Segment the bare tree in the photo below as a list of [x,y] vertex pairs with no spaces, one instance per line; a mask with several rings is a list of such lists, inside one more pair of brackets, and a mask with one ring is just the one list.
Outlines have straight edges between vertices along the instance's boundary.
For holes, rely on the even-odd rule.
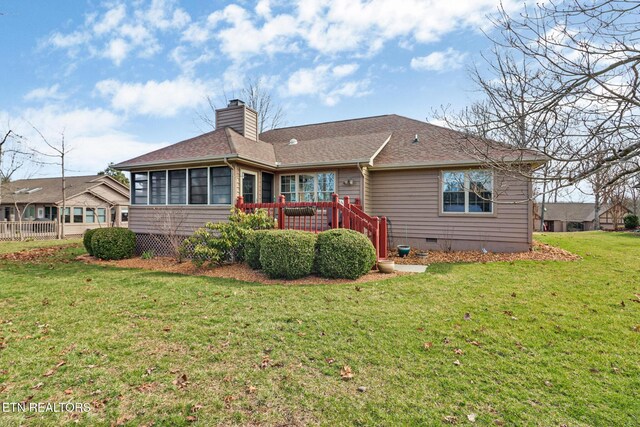
[[168,247],[172,257],[178,262],[182,262],[183,257],[182,248],[183,243],[186,237],[182,231],[183,226],[189,215],[187,211],[178,207],[168,209],[154,209],[154,222],[158,228],[159,233],[151,235],[160,247]]
[[[494,139],[518,153],[524,149],[549,159],[548,170],[531,172],[531,179],[546,186],[543,193],[549,193],[563,187],[572,186],[601,172],[610,171],[605,187],[640,171],[640,53],[637,42],[640,26],[640,0],[606,0],[598,2],[571,0],[564,2],[542,2],[516,16],[510,16],[502,7],[494,23],[499,36],[492,38],[494,49],[485,59],[483,69],[475,68],[471,73],[483,97],[481,115],[476,107],[466,110],[477,122],[474,129],[458,125],[475,136]],[[478,159],[507,168],[514,163],[500,162],[488,156],[487,150],[474,149]],[[446,120],[455,126],[458,116]]]
[[[285,115],[281,105],[274,101],[271,93],[265,84],[264,79],[260,78],[248,78],[245,82],[244,87],[236,94],[235,90],[230,93],[225,92],[223,100],[225,107],[230,99],[238,98],[245,102],[247,106],[258,112],[258,131],[261,132],[279,127],[285,124]],[[200,113],[199,118],[208,126],[215,129],[215,110],[219,108],[211,97],[207,96],[206,98],[209,109],[206,113]]]
[[[45,157],[55,159],[53,164],[58,164],[61,169],[61,185],[62,207],[62,216],[64,216],[66,209],[66,177],[65,175],[66,171],[65,160],[66,156],[72,149],[67,148],[64,130],[60,133],[60,142],[55,144],[50,142],[35,126],[31,125],[34,131],[38,134],[50,151],[41,151],[33,149],[36,153]],[[60,222],[60,238],[65,239],[65,223],[64,218]]]
[[0,141],[0,204],[2,201],[2,184],[6,184],[11,181],[15,173],[19,170],[23,171],[26,165],[35,159],[35,153],[23,144],[24,138],[10,129],[3,133],[3,137]]

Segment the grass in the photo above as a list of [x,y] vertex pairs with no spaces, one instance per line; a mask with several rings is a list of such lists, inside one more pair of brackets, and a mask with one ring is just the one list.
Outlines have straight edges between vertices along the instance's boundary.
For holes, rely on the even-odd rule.
[[44,240],[40,241],[36,240],[26,241],[0,241],[0,254],[16,252],[28,249],[43,248],[54,246],[70,245],[78,243],[81,243],[82,239],[74,238],[75,239],[55,240]]
[[[640,424],[640,332],[640,304],[631,301],[640,290],[640,237],[631,235],[598,232],[538,235],[538,239],[582,255],[582,261],[434,265],[424,274],[359,285],[271,286],[202,277],[193,277],[63,262],[35,264],[0,263],[0,335],[5,343],[0,352],[0,401],[7,402],[93,402],[92,411],[84,414],[0,414],[0,424],[57,425],[78,421],[79,425],[142,424],[171,425],[414,425],[469,424],[467,415],[476,414],[476,425],[629,426]],[[348,364],[354,378],[344,382],[339,371]],[[79,248],[67,249],[68,259],[81,252]]]

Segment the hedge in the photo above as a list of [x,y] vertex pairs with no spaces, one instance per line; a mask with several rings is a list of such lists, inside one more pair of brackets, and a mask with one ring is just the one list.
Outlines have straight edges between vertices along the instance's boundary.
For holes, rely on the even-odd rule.
[[263,270],[270,278],[295,279],[303,277],[311,274],[313,269],[315,252],[316,234],[308,232],[289,230],[272,230],[264,233],[260,247],[260,256],[259,260]]
[[316,245],[316,271],[320,276],[330,278],[342,278],[355,279],[369,272],[373,266],[376,260],[376,252],[371,242],[365,235],[352,230],[344,229],[332,229],[318,234]]
[[638,227],[640,222],[638,216],[633,214],[629,214],[624,217],[624,224],[626,229],[634,229]]
[[244,259],[247,264],[253,269],[261,269],[262,267],[260,260],[260,245],[264,237],[269,230],[258,230],[249,232],[245,237],[244,244]]
[[89,255],[93,256],[94,252],[92,248],[91,241],[93,234],[99,229],[88,229],[90,230],[86,230],[83,236],[83,244],[85,248]]
[[128,229],[124,228],[101,228],[95,230],[91,239],[91,246],[96,257],[106,260],[115,260],[127,258],[131,258],[134,254],[136,243],[135,233]]

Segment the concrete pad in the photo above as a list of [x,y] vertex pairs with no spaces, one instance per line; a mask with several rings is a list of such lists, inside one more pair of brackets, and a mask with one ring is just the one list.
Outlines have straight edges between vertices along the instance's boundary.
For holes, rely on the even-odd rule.
[[395,264],[395,271],[401,272],[418,273],[423,273],[426,271],[427,267],[426,265],[413,265],[399,264]]

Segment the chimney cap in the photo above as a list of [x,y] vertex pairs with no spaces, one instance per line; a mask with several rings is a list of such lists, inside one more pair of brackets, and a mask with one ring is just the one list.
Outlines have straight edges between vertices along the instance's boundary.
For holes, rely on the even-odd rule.
[[239,99],[233,99],[228,101],[228,107],[237,106],[241,106],[245,105],[245,102]]

